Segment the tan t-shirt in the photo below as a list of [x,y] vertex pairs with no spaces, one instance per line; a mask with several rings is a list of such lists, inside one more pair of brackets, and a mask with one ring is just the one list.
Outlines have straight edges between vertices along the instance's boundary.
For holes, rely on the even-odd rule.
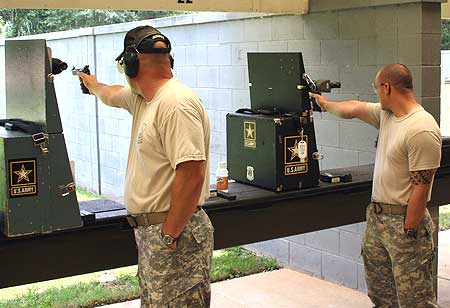
[[[409,199],[413,190],[413,186],[410,181],[410,171],[414,171],[434,169],[440,167],[442,141],[439,127],[434,118],[420,106],[410,113],[402,117],[396,118],[392,112],[382,110],[380,103],[367,103],[367,109],[370,117],[369,124],[379,129],[379,135],[374,170],[372,194],[372,201],[393,204],[407,205]],[[428,202],[431,197],[431,188],[428,197]]]
[[131,138],[125,183],[125,204],[128,211],[132,214],[167,211],[171,203],[171,191],[177,165],[187,161],[207,161],[206,174],[202,192],[197,204],[201,205],[209,196],[209,159],[210,125],[207,113],[198,95],[191,89],[180,82],[174,77],[162,86],[150,102],[146,102],[144,98],[131,92],[130,87],[125,87],[120,93],[121,97],[120,102],[116,107],[121,107],[129,111],[133,117]]

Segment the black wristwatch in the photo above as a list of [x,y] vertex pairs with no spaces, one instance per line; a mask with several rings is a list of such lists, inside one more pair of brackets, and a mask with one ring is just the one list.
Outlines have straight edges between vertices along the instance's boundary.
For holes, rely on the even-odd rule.
[[407,236],[414,239],[417,239],[417,230],[409,229],[405,229],[404,231]]

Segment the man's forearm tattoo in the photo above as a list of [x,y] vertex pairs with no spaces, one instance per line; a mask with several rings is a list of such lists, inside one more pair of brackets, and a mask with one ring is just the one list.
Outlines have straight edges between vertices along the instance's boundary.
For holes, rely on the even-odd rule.
[[431,184],[433,178],[434,172],[435,174],[435,169],[432,169],[430,170],[411,171],[410,174],[410,180],[413,185],[427,184]]

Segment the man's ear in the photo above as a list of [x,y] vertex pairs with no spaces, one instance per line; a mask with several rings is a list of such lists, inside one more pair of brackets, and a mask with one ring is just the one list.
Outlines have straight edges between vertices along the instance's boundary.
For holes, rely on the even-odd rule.
[[392,88],[391,87],[390,83],[385,83],[386,87],[385,85],[386,93],[388,95],[392,94],[391,93]]

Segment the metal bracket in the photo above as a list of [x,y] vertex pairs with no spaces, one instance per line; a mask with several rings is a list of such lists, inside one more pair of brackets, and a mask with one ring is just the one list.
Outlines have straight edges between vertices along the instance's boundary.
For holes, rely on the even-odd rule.
[[74,182],[71,182],[65,185],[59,186],[59,190],[61,191],[61,196],[64,197],[65,197],[76,190],[76,186],[75,186]]
[[276,125],[280,125],[280,127],[283,123],[281,118],[274,118],[273,120]]
[[303,116],[299,118],[300,123],[303,125],[304,125],[308,124],[308,120],[307,117]]
[[32,135],[32,138],[35,146],[39,146],[41,151],[41,154],[44,156],[48,154],[48,134],[41,132],[42,133],[37,133]]
[[54,81],[54,75],[51,73],[50,72],[47,76],[47,79],[49,83],[53,83]]
[[315,152],[313,153],[312,154],[312,158],[315,160],[322,160],[324,157],[324,155],[319,153],[320,152]]

